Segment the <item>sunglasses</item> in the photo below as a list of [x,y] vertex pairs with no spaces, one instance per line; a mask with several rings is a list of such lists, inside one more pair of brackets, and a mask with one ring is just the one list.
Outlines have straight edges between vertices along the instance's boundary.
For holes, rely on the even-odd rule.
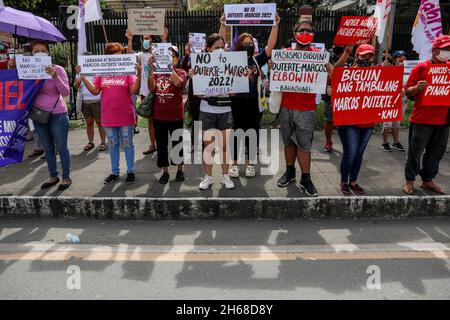
[[315,32],[311,29],[306,29],[303,28],[295,30],[295,33],[309,33],[311,34]]

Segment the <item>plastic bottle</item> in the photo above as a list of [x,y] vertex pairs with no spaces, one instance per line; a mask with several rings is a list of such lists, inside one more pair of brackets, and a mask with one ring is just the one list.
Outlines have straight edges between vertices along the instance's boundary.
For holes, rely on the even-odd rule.
[[75,235],[69,233],[67,234],[66,235],[66,242],[79,244],[80,242],[79,236]]

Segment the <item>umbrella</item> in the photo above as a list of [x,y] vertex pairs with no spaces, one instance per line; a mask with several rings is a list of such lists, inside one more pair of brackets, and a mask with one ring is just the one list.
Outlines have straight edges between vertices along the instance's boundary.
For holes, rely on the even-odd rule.
[[32,13],[15,9],[10,7],[0,7],[0,31],[7,32],[15,35],[24,36],[30,38],[46,40],[55,42],[66,41],[66,39],[56,27],[52,23],[45,19],[34,15]]

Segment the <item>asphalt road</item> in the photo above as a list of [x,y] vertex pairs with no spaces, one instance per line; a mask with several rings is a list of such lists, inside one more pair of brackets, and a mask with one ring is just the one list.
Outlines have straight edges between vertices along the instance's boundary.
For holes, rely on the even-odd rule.
[[[0,219],[0,299],[221,299],[429,299],[450,299],[450,219],[435,219],[388,221],[184,221],[133,221],[45,219],[11,220]],[[63,243],[67,233],[78,234],[81,240],[80,244]]]

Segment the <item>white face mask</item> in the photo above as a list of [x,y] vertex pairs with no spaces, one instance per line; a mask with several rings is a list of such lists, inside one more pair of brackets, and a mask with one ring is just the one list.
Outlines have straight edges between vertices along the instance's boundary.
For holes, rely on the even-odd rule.
[[215,53],[223,53],[224,51],[224,49],[223,48],[219,48],[212,51]]
[[450,51],[446,51],[440,50],[440,52],[438,56],[437,55],[438,60],[439,60],[443,62],[448,62],[446,61],[450,60]]
[[37,52],[32,55],[34,56],[49,56],[49,54],[45,52]]

